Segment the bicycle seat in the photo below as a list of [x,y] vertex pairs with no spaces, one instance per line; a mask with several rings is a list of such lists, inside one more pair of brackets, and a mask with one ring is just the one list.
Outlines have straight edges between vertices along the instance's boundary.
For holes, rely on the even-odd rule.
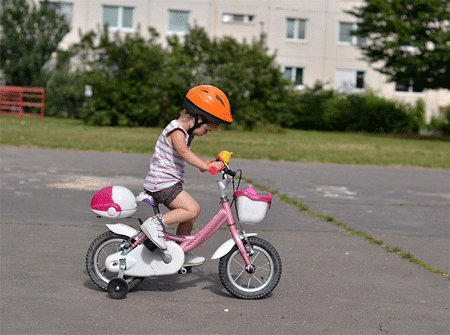
[[145,202],[150,205],[152,206],[156,206],[157,204],[157,203],[153,197],[147,193],[145,192],[140,192],[136,197],[136,201],[139,202]]

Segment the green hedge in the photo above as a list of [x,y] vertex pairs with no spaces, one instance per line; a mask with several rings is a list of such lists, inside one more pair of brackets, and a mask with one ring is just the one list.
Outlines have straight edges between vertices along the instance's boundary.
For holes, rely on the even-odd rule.
[[312,88],[308,88],[295,94],[292,100],[289,119],[282,124],[282,126],[299,129],[309,129],[333,131],[354,131],[394,133],[416,132],[424,125],[424,101],[419,101],[417,105],[413,106],[403,103],[386,99],[378,96],[370,90],[364,93],[354,94],[346,94],[323,88],[322,84],[318,83]]
[[[208,83],[219,87],[229,96],[236,127],[251,129],[257,126],[267,126],[334,131],[357,131],[395,133],[416,132],[424,126],[424,105],[423,100],[414,106],[382,98],[371,92],[356,94],[345,94],[324,88],[319,82],[309,89],[297,90],[290,81],[284,79],[280,68],[275,62],[275,55],[268,54],[264,35],[258,40],[241,43],[230,37],[210,39],[202,28],[194,27],[182,42],[176,37],[169,38],[168,47],[164,49],[158,42],[158,33],[150,28],[150,39],[145,39],[138,33],[122,36],[118,34],[111,37],[106,28],[98,33],[90,32],[83,37],[80,43],[72,47],[65,60],[72,58],[78,66],[77,71],[67,72],[68,65],[61,64],[54,72],[47,86],[48,98],[47,110],[53,115],[65,117],[81,118],[86,124],[116,126],[148,126],[165,125],[183,109],[184,96],[192,86]],[[84,85],[93,87],[93,95],[89,98],[84,96]]]

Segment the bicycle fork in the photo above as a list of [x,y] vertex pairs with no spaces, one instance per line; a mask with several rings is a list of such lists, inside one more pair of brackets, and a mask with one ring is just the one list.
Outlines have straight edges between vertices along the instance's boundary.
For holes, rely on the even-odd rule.
[[[224,179],[222,182],[218,182],[219,186],[219,192],[221,195],[221,200],[222,206],[225,211],[227,217],[228,223],[228,227],[233,238],[235,242],[246,265],[245,270],[249,273],[254,273],[255,269],[250,260],[249,255],[243,241],[240,236],[236,227],[229,202],[228,198],[224,192],[225,186],[220,184],[226,182]],[[244,239],[248,245],[248,242],[247,238],[244,232]]]
[[249,254],[244,244],[244,239],[248,245],[247,235],[243,231],[244,237],[242,240],[237,230],[236,225],[234,222],[233,224],[229,225],[229,228],[232,236],[239,250],[241,255],[243,258],[246,265],[245,270],[249,273],[254,273],[255,269],[253,265],[250,260]]

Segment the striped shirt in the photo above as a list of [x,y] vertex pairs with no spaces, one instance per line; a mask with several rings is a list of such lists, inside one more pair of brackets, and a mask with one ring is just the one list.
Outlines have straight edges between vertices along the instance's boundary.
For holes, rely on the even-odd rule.
[[178,122],[177,120],[173,120],[163,131],[159,137],[156,144],[154,153],[150,160],[150,169],[145,179],[143,186],[147,191],[154,192],[168,188],[180,182],[183,183],[183,174],[184,176],[186,162],[182,159],[174,148],[168,143],[168,135],[176,129],[181,129],[185,134],[186,144],[189,137],[187,133]]

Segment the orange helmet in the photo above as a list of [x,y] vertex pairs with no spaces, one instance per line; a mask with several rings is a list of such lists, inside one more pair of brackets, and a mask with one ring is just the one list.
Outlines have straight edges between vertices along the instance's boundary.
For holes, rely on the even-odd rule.
[[230,105],[227,97],[221,90],[216,87],[208,85],[201,85],[193,88],[188,92],[185,98],[185,108],[187,112],[193,115],[200,115],[206,119],[209,122],[220,124],[231,124],[233,121],[230,109]]

